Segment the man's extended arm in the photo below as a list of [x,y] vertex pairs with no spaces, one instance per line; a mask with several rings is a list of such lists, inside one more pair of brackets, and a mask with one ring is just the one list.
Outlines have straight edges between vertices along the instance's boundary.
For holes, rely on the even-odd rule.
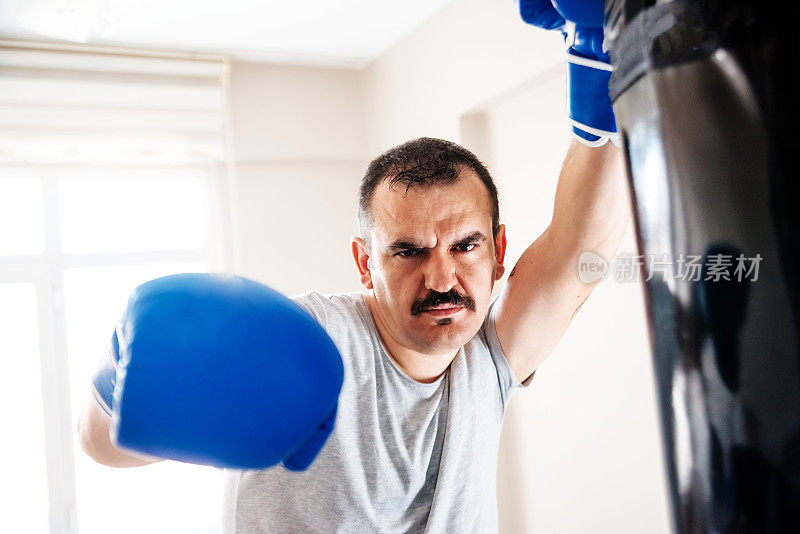
[[552,223],[537,240],[527,248],[513,269],[495,307],[497,334],[505,354],[519,381],[525,381],[555,348],[576,313],[598,282],[587,284],[578,279],[578,261],[582,252],[590,251],[610,261],[615,254],[630,218],[628,188],[625,179],[621,150],[610,143],[593,149],[573,140],[565,158],[559,179]]
[[93,396],[88,396],[80,416],[77,429],[81,448],[90,458],[101,464],[111,467],[134,467],[147,465],[159,461],[159,459],[119,449],[111,442],[109,429],[111,425],[111,417],[103,411]]

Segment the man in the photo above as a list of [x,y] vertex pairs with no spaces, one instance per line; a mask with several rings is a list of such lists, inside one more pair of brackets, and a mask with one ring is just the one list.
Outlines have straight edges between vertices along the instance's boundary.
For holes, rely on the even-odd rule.
[[[323,296],[312,292],[294,297],[325,329],[341,353],[346,370],[335,427],[322,451],[307,471],[296,473],[277,466],[266,470],[228,470],[224,525],[228,532],[301,531],[305,532],[496,531],[496,460],[503,414],[512,391],[531,380],[535,370],[550,353],[597,282],[584,285],[577,276],[578,256],[587,250],[611,259],[630,218],[619,150],[609,143],[596,149],[572,142],[559,179],[552,224],[521,256],[497,299],[489,299],[495,282],[504,275],[505,227],[500,223],[496,189],[486,168],[467,150],[444,140],[421,138],[391,149],[371,162],[360,188],[359,234],[350,244],[360,279],[367,292]],[[147,464],[157,460],[120,451],[108,440],[109,418],[93,401],[84,408],[81,432],[84,451],[103,464],[122,467]]]
[[[311,292],[293,297],[325,330],[340,351],[345,371],[333,430],[308,470],[297,472],[282,466],[227,471],[225,532],[496,532],[496,462],[503,415],[512,391],[529,383],[537,367],[551,352],[596,284],[584,284],[578,277],[578,257],[587,250],[607,259],[614,255],[629,220],[629,206],[619,150],[607,141],[616,131],[607,92],[608,72],[602,52],[602,2],[591,0],[593,26],[574,28],[568,55],[570,63],[570,119],[576,139],[570,146],[560,175],[551,226],[520,256],[498,298],[490,299],[494,283],[504,275],[506,243],[505,228],[499,221],[498,194],[487,169],[468,150],[444,140],[423,138],[400,145],[379,156],[369,166],[361,185],[358,211],[359,235],[350,244],[360,279],[367,292],[327,295]],[[109,440],[110,418],[92,400],[82,413],[80,433],[83,449],[100,463],[117,466],[143,465],[156,460],[120,451]],[[521,1],[520,9],[525,21],[549,29],[565,28],[565,19],[548,0]],[[572,2],[559,1],[568,11]]]

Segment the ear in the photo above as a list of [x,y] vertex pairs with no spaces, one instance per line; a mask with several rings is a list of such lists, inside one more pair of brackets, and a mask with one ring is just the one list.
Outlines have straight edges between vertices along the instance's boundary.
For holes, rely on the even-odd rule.
[[367,289],[373,289],[370,266],[368,249],[364,240],[359,237],[353,237],[351,241],[351,250],[359,275],[361,284]]
[[504,262],[504,258],[506,250],[507,242],[505,231],[505,224],[499,225],[497,236],[495,242],[495,250],[496,266],[495,280],[499,280],[503,275],[505,271]]

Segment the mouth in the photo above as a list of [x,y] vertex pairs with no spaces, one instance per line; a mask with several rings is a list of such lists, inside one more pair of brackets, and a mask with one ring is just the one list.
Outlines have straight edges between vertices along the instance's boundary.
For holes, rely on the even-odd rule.
[[457,306],[446,306],[444,307],[439,307],[428,309],[423,311],[423,313],[428,314],[435,317],[439,317],[451,315],[456,313],[463,309],[463,307]]

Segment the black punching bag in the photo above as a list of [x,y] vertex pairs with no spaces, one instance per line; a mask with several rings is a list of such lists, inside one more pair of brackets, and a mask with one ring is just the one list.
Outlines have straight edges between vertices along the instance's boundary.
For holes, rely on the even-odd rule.
[[605,19],[607,41],[614,69],[610,90],[626,153],[640,250],[646,269],[654,258],[662,268],[647,273],[646,293],[674,531],[681,533],[800,533],[800,205],[800,85],[795,79],[800,68],[795,2],[720,0],[606,0]]

